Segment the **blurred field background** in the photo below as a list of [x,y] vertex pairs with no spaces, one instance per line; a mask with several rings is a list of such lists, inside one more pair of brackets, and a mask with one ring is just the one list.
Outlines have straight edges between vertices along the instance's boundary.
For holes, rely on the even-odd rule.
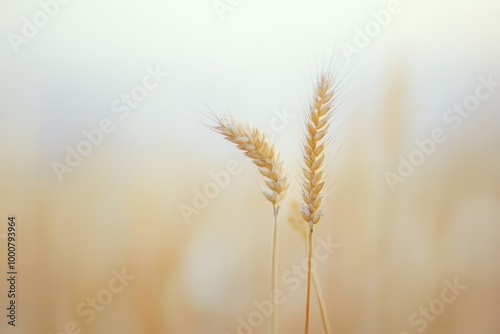
[[[386,1],[242,1],[221,20],[211,1],[106,1],[68,2],[31,41],[14,54],[7,38],[1,39],[0,68],[0,277],[1,333],[64,333],[68,321],[77,322],[83,334],[238,333],[239,317],[246,319],[255,309],[254,303],[268,299],[271,211],[259,188],[260,178],[255,168],[230,144],[200,124],[209,108],[220,114],[229,108],[235,115],[264,129],[280,109],[297,116],[274,137],[293,178],[288,200],[298,197],[301,124],[321,62],[371,20],[370,12],[388,7]],[[466,291],[429,325],[424,333],[495,334],[500,332],[500,150],[500,91],[487,100],[455,131],[442,121],[446,110],[475,92],[479,76],[500,78],[500,5],[494,1],[401,1],[404,10],[394,17],[350,68],[346,60],[342,62],[350,93],[339,97],[346,105],[339,110],[342,123],[329,148],[328,195],[324,217],[314,237],[333,240],[341,245],[317,268],[334,334],[418,333],[408,317],[440,296],[446,279],[467,285]],[[426,138],[435,127],[445,128],[449,138],[393,193],[388,186],[383,173],[397,170],[399,155],[407,156],[415,147],[412,141]],[[18,217],[19,305],[16,329],[6,325],[6,216],[14,214]],[[84,137],[81,130],[96,128],[103,117],[112,119],[117,127],[60,183],[50,164],[65,161],[67,144],[74,148]],[[159,65],[171,75],[122,121],[110,109],[111,102],[141,83],[147,68]],[[191,205],[195,191],[211,182],[210,173],[224,170],[229,161],[236,161],[243,170],[187,224],[178,209],[181,204]],[[76,310],[78,305],[107,287],[113,271],[124,269],[136,278],[87,324]],[[298,288],[292,292],[289,284],[279,281],[287,299],[279,307],[280,333],[301,333],[304,319],[305,281]],[[280,215],[279,261],[282,274],[305,259],[301,240],[287,222],[287,204]],[[7,1],[0,14],[0,33],[19,32],[23,16],[29,17],[39,9],[36,1]],[[313,294],[312,333],[321,333],[321,326]],[[269,333],[268,318],[263,324],[240,333]]]

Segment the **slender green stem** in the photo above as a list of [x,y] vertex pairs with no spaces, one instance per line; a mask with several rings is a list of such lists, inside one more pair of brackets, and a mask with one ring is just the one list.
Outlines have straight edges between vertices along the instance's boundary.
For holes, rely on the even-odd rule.
[[305,329],[304,333],[307,334],[309,333],[310,309],[310,305],[311,283],[312,261],[312,251],[313,247],[312,243],[313,239],[313,227],[311,223],[308,237],[308,266],[307,275],[306,306],[306,310]]
[[271,312],[272,316],[271,319],[271,334],[277,334],[278,330],[277,298],[278,278],[278,258],[277,254],[278,234],[278,229],[277,218],[279,210],[279,206],[274,206],[274,220],[272,242],[272,249],[271,272],[271,289],[270,293],[271,299]]

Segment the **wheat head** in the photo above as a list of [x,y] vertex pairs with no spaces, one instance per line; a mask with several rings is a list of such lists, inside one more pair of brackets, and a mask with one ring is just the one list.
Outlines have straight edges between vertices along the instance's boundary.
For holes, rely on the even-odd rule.
[[256,128],[247,124],[239,122],[233,116],[215,117],[216,125],[211,128],[223,136],[228,140],[233,143],[248,157],[249,157],[258,168],[260,173],[265,177],[265,183],[266,187],[262,188],[263,193],[267,200],[271,202],[276,209],[286,193],[288,186],[288,181],[284,171],[283,164],[273,145],[271,145],[265,135]]
[[329,127],[329,121],[332,115],[334,94],[332,81],[330,77],[323,73],[316,87],[314,97],[307,119],[306,130],[306,140],[304,144],[304,151],[303,155],[304,161],[303,171],[302,194],[301,214],[303,218],[309,225],[310,230],[319,222],[322,215],[323,195],[322,191],[324,186],[323,175],[325,136]]

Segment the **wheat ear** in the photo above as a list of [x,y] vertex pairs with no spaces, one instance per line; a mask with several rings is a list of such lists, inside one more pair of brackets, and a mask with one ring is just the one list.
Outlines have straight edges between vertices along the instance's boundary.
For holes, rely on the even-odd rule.
[[306,307],[305,334],[309,334],[310,306],[310,296],[312,261],[313,237],[314,225],[318,223],[323,213],[322,209],[323,203],[323,191],[324,184],[323,177],[325,138],[329,125],[329,121],[332,115],[334,94],[332,80],[328,75],[323,74],[320,79],[315,88],[314,98],[307,118],[306,129],[306,138],[303,155],[304,159],[303,173],[302,192],[301,215],[309,227],[308,240],[308,268],[306,294]]
[[288,181],[285,175],[282,162],[273,145],[269,144],[267,138],[256,128],[247,124],[241,123],[231,116],[226,117],[216,118],[217,125],[212,127],[215,131],[221,134],[228,140],[234,143],[246,156],[250,158],[259,169],[260,173],[265,177],[265,187],[262,188],[263,193],[267,200],[272,203],[274,216],[272,243],[271,247],[272,251],[271,260],[271,289],[270,293],[271,305],[271,333],[276,334],[278,326],[277,321],[277,291],[278,281],[277,277],[278,265],[277,249],[278,237],[277,218],[281,201],[285,195],[288,187]]
[[[304,226],[302,218],[300,212],[300,206],[299,202],[295,200],[291,202],[289,215],[288,215],[287,219],[292,229],[298,233],[301,239],[304,244],[304,249],[307,256],[307,239],[309,228]],[[326,309],[326,305],[320,281],[316,271],[312,271],[312,282],[316,293],[318,305],[319,310],[324,334],[331,334],[331,327],[328,318],[328,314]]]

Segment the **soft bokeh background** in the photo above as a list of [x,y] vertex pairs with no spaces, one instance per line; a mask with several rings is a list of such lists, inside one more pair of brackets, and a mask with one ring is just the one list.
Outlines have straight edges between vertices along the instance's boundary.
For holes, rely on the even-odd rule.
[[[207,333],[238,333],[239,317],[246,320],[256,309],[253,303],[268,299],[271,208],[260,193],[258,172],[234,147],[200,124],[209,109],[221,114],[229,108],[235,115],[260,127],[268,127],[277,110],[297,115],[283,130],[273,135],[293,177],[292,187],[280,218],[280,274],[303,263],[303,242],[287,221],[289,201],[297,196],[302,118],[318,71],[331,57],[342,60],[339,69],[348,84],[335,128],[340,129],[329,147],[328,194],[324,216],[315,237],[334,240],[339,246],[318,268],[333,333],[417,333],[407,318],[440,296],[445,280],[457,279],[469,288],[427,327],[426,333],[500,333],[500,176],[499,91],[486,101],[455,132],[442,120],[445,110],[475,92],[478,76],[500,78],[500,6],[498,1],[401,0],[402,9],[351,65],[337,52],[344,42],[351,43],[356,31],[371,20],[370,12],[388,7],[386,1],[227,1],[235,6],[220,19],[211,0],[169,1],[70,1],[16,54],[6,35],[11,32],[20,33],[23,17],[30,17],[40,9],[36,1],[3,0],[0,19],[0,97],[0,277],[1,333],[63,333],[69,320],[77,322],[83,333]],[[384,179],[384,171],[397,169],[399,155],[407,156],[414,148],[413,140],[426,138],[435,127],[445,128],[449,139],[393,193]],[[9,214],[17,215],[19,226],[18,326],[14,329],[5,324],[6,220]],[[83,139],[82,130],[96,128],[103,117],[112,119],[117,128],[60,183],[50,164],[66,159],[66,145],[74,147]],[[158,65],[171,75],[122,121],[111,110],[111,102],[142,82],[147,67]],[[210,172],[219,172],[233,159],[243,168],[187,225],[178,208],[182,204],[191,205],[195,191],[211,181]],[[125,270],[136,278],[87,324],[76,311],[77,306],[106,288],[114,270]],[[299,333],[303,326],[305,284],[303,279],[296,291],[280,279],[286,299],[280,306],[280,333]],[[319,317],[313,298],[312,333],[322,333]],[[240,333],[269,333],[267,318],[263,324]]]

